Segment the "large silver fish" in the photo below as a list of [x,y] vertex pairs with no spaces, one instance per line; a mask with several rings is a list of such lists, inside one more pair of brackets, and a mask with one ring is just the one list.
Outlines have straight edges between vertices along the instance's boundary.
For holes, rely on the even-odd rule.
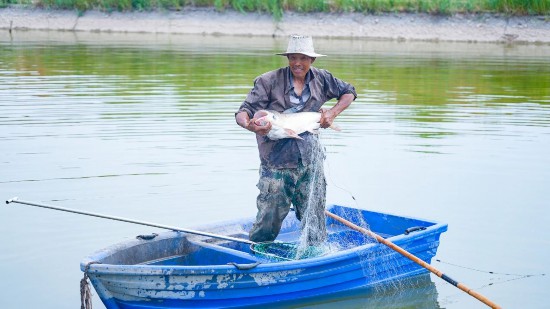
[[[277,140],[285,138],[290,138],[303,139],[298,135],[306,131],[318,135],[320,126],[321,113],[317,112],[280,113],[272,110],[260,110],[254,114],[255,122],[258,125],[264,125],[268,122],[270,122],[272,126],[270,130],[266,136],[272,140]],[[340,129],[334,124],[329,127],[340,132]]]

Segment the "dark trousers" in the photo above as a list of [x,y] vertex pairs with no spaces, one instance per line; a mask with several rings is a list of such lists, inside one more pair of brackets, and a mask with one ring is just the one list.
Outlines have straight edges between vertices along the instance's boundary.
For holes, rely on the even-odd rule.
[[260,170],[260,178],[257,186],[260,192],[257,198],[257,206],[258,210],[255,223],[249,233],[250,240],[257,242],[266,242],[273,241],[279,234],[283,221],[289,212],[291,204],[294,206],[297,218],[301,221],[302,235],[311,246],[326,241],[326,228],[324,211],[326,202],[326,183],[323,166],[323,160],[319,160],[307,166],[301,164],[296,168],[276,169],[261,165]]

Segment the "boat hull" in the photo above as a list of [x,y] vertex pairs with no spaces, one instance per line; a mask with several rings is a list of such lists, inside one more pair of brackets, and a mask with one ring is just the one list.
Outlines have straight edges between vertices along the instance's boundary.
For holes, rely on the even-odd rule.
[[[254,307],[266,304],[271,306],[305,299],[338,294],[367,288],[425,273],[425,269],[389,248],[345,227],[327,218],[329,242],[341,243],[348,242],[342,250],[316,257],[299,260],[278,261],[253,253],[247,244],[228,241],[221,241],[179,232],[169,232],[163,233],[151,240],[138,240],[126,242],[100,251],[82,261],[81,268],[89,267],[88,275],[98,294],[107,308],[211,308]],[[428,263],[436,253],[440,235],[448,226],[440,223],[337,206],[333,206],[329,210],[355,223],[368,222],[372,230]],[[245,238],[253,220],[249,219],[203,228],[209,232]],[[287,242],[299,239],[299,222],[290,215],[286,220],[278,240]],[[412,227],[421,227],[424,229],[405,235],[405,230]]]

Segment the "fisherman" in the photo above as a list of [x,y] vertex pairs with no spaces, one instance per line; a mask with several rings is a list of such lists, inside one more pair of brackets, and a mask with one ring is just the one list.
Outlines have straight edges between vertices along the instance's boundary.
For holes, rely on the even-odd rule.
[[[306,132],[299,135],[303,139],[289,138],[271,140],[266,136],[271,128],[271,123],[259,121],[253,117],[258,110],[270,110],[282,113],[321,112],[320,125],[324,129],[331,126],[335,118],[351,104],[357,96],[355,89],[352,85],[334,77],[330,72],[312,66],[317,57],[326,56],[315,52],[311,36],[291,35],[286,52],[276,54],[288,57],[288,66],[265,73],[256,78],[253,87],[235,115],[237,124],[256,134],[261,164],[259,170],[260,178],[257,186],[260,192],[257,198],[257,213],[256,220],[249,233],[250,240],[256,242],[271,242],[278,236],[284,219],[293,205],[297,219],[302,222],[302,236],[306,235],[306,240],[309,245],[320,244],[326,240],[326,229],[324,212],[326,200],[326,183],[323,168],[324,155],[317,135]],[[337,102],[331,109],[322,108],[323,104],[336,97]]]

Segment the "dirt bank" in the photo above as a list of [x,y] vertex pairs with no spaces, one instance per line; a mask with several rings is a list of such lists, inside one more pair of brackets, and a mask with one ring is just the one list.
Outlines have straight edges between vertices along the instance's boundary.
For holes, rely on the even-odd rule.
[[343,37],[398,40],[425,41],[494,42],[550,43],[550,19],[546,17],[501,17],[487,14],[475,15],[434,16],[423,14],[395,14],[367,15],[359,13],[318,13],[308,14],[286,13],[281,21],[277,22],[268,14],[253,13],[245,14],[233,11],[218,12],[208,8],[189,8],[175,12],[145,12],[107,13],[96,11],[87,11],[81,17],[74,11],[32,9],[15,7],[0,9],[0,28],[4,31],[42,30],[65,31],[163,33],[223,35],[266,36],[286,36],[293,33],[310,34],[316,37]]

